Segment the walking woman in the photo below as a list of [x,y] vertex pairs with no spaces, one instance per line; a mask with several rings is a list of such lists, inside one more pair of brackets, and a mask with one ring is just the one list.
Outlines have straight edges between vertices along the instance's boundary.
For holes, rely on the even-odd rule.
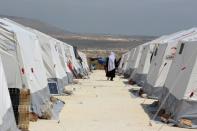
[[114,77],[115,77],[116,65],[116,59],[115,54],[116,53],[112,52],[111,53],[107,59],[106,61],[106,65],[105,70],[106,68],[106,76],[109,81],[109,78],[112,82]]

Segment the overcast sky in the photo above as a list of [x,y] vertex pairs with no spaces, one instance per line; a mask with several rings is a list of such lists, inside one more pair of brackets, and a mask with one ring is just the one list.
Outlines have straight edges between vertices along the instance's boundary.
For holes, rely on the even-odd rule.
[[19,16],[37,19],[57,26],[63,29],[68,30],[73,32],[86,33],[104,33],[117,34],[140,35],[159,35],[166,34],[180,30],[189,28],[197,26],[197,19],[196,15],[197,11],[197,0],[0,0],[0,14],[4,15]]

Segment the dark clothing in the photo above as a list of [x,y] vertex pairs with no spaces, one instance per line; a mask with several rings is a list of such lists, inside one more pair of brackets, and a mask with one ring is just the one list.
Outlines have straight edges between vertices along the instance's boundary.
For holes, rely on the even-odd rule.
[[115,69],[111,71],[108,71],[106,74],[107,77],[115,77]]
[[[115,76],[116,69],[112,70],[113,71],[108,71],[108,66],[109,58],[107,58],[106,61],[105,72],[106,70],[106,77],[111,78],[112,81]],[[115,63],[116,65],[116,61],[115,59]]]

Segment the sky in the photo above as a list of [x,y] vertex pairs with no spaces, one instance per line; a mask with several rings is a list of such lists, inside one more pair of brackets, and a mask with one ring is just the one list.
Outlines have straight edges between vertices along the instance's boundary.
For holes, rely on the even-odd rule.
[[197,0],[0,0],[0,14],[2,15],[17,16],[31,18],[40,20],[56,26],[62,29],[72,31],[70,32],[83,33],[110,34],[135,35],[142,35],[157,36],[172,33],[181,30],[191,28],[197,26],[197,19],[196,15],[197,11]]

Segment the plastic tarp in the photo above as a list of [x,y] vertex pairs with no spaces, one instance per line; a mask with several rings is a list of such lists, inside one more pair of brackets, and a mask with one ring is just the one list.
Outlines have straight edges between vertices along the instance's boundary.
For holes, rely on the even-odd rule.
[[[36,35],[23,27],[15,23],[8,20],[0,19],[1,23],[5,23],[2,25],[5,29],[9,30],[15,34],[15,39],[17,42],[17,59],[20,69],[22,76],[23,87],[29,88],[32,94],[32,101],[31,110],[40,116],[47,110],[50,110],[50,94],[47,85],[47,79],[46,72],[42,58],[40,45]],[[20,88],[22,87],[17,87]]]
[[162,96],[160,100],[162,104],[162,108],[166,110],[166,113],[171,114],[176,121],[176,122],[180,124],[180,120],[183,119],[191,120],[192,122],[192,126],[180,125],[181,126],[188,128],[197,128],[197,92],[196,83],[197,85],[196,77],[197,79],[196,73],[197,75],[197,43],[196,41],[194,42],[180,42],[178,45],[176,54],[171,66],[162,92]]
[[148,74],[147,81],[146,86],[145,84],[145,89],[149,96],[157,98],[161,96],[162,92],[161,93],[162,87],[163,87],[172,62],[175,54],[176,52],[176,48],[179,41],[192,35],[196,33],[196,28],[192,29],[178,33],[169,37],[169,38],[164,39],[160,45],[158,45],[158,48],[156,48],[151,65],[151,68]]

